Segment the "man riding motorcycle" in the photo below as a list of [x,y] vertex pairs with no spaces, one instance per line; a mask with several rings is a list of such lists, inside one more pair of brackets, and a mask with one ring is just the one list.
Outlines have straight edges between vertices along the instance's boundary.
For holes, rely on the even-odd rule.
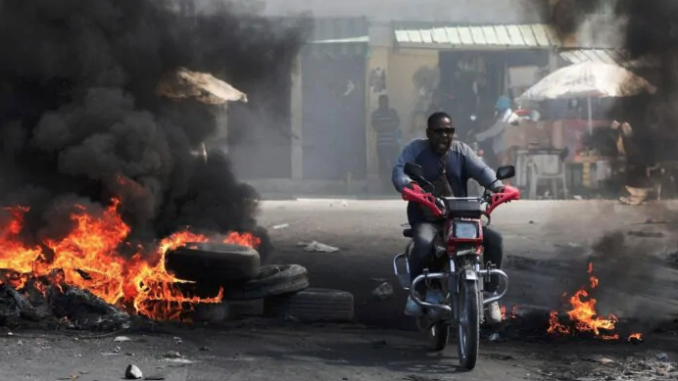
[[[409,162],[422,166],[425,178],[435,185],[434,196],[439,197],[467,197],[467,180],[472,179],[494,192],[502,192],[505,185],[496,179],[495,172],[479,159],[468,145],[458,141],[453,141],[455,130],[451,117],[443,112],[434,112],[427,120],[426,139],[414,139],[405,146],[398,158],[392,172],[392,182],[399,193],[405,188],[413,189],[414,181],[404,173],[404,165]],[[434,253],[434,244],[442,225],[442,221],[438,221],[416,204],[410,202],[407,209],[408,221],[413,231],[413,248],[408,259],[411,280],[422,274]],[[501,235],[493,229],[483,227],[485,260],[493,263],[496,268],[501,268],[503,253],[503,241]],[[416,291],[429,303],[438,304],[445,298],[439,290],[430,290],[426,293],[424,281]],[[498,324],[501,320],[501,312],[497,301],[488,305],[488,322]],[[422,307],[408,297],[405,310],[405,315],[418,317],[423,315]],[[491,281],[485,290],[492,295],[496,293],[499,281],[498,276],[492,276]]]

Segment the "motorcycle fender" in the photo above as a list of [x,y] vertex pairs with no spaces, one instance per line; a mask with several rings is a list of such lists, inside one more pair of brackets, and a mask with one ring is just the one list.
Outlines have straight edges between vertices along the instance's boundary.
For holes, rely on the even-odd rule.
[[465,272],[465,280],[478,280],[478,278],[476,272],[472,269],[466,269]]

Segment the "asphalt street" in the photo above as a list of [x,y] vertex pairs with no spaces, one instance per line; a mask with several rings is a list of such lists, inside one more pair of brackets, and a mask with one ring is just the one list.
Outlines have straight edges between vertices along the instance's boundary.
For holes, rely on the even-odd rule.
[[[429,354],[422,334],[411,331],[409,321],[402,316],[404,297],[392,272],[392,258],[408,242],[401,235],[405,204],[401,201],[305,200],[263,202],[260,223],[269,228],[275,250],[270,263],[298,263],[308,268],[312,287],[341,289],[355,294],[356,322],[349,324],[305,324],[257,318],[210,327],[200,326],[165,328],[157,333],[125,332],[110,335],[64,332],[0,332],[0,381],[29,380],[120,380],[127,365],[136,364],[151,379],[217,381],[288,381],[335,380],[339,381],[434,380],[676,380],[676,328],[665,324],[678,310],[674,299],[677,276],[667,260],[667,253],[676,251],[675,224],[678,206],[670,204],[630,207],[608,202],[581,201],[563,202],[517,202],[497,210],[492,225],[503,232],[507,257],[505,268],[511,278],[509,294],[503,303],[509,310],[515,305],[524,310],[562,308],[562,293],[570,293],[587,282],[586,266],[591,260],[600,279],[599,306],[601,313],[614,313],[636,325],[621,328],[645,333],[645,341],[638,345],[577,338],[550,338],[539,331],[536,336],[504,335],[500,342],[482,341],[478,367],[471,373],[458,372],[454,343],[443,353]],[[379,301],[371,293],[384,280],[397,287],[393,300]],[[340,249],[332,253],[304,251],[299,242],[317,241]],[[129,341],[115,342],[116,335],[128,336]]]
[[[495,211],[491,225],[503,234],[505,250],[505,267],[510,278],[509,293],[502,303],[510,310],[513,305],[551,309],[561,307],[563,292],[574,292],[588,280],[587,265],[592,261],[600,281],[599,292],[610,294],[607,301],[600,297],[600,307],[620,316],[640,313],[650,308],[656,310],[667,305],[678,307],[671,299],[659,300],[670,292],[666,288],[674,286],[674,271],[661,264],[666,253],[676,250],[673,220],[678,220],[678,204],[666,203],[641,207],[631,207],[605,201],[521,201],[501,206]],[[355,294],[357,317],[362,323],[392,329],[406,328],[409,322],[402,314],[405,293],[400,290],[392,301],[378,302],[370,293],[383,279],[391,282],[398,289],[392,263],[393,256],[403,250],[408,241],[402,235],[402,224],[406,222],[404,201],[317,200],[273,201],[264,203],[261,218],[263,224],[271,229],[270,233],[277,250],[271,261],[302,264],[309,269],[312,286],[344,289]],[[336,253],[304,252],[297,243],[315,241],[340,248]],[[643,278],[643,284],[636,289],[630,288],[625,278]],[[662,237],[641,237],[649,232]],[[655,266],[645,266],[646,262],[652,263],[662,261]],[[614,232],[622,236],[614,239]]]

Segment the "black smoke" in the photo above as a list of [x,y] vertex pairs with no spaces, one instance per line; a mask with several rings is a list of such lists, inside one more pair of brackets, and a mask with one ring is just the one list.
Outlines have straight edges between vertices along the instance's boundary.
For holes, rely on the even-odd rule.
[[252,89],[266,88],[265,84],[289,73],[305,35],[304,20],[273,21],[248,13],[225,1],[208,1],[209,12],[187,15],[175,10],[171,1],[133,0],[31,0],[0,2],[0,201],[3,205],[20,204],[32,207],[27,219],[28,238],[38,240],[66,225],[63,213],[55,213],[54,209],[79,199],[86,205],[107,205],[112,196],[122,198],[121,213],[133,229],[133,237],[144,239],[161,237],[188,225],[199,231],[220,232],[255,229],[256,191],[234,178],[228,156],[211,151],[207,163],[190,152],[217,131],[216,108],[193,101],[173,101],[159,97],[155,92],[158,81],[166,71],[181,67],[213,74],[247,93]]
[[[629,142],[636,154],[644,157],[636,162],[647,164],[678,159],[678,59],[678,2],[655,0],[560,0],[546,21],[556,27],[560,35],[564,37],[581,31],[585,23],[600,17],[600,11],[606,7],[613,12],[606,17],[609,23],[597,22],[598,36],[622,36],[619,41],[594,40],[596,46],[620,43],[615,48],[626,55],[626,63],[635,63],[627,68],[649,80],[657,89],[656,94],[614,99],[612,107],[607,111],[609,120],[628,120],[633,127],[634,135]],[[675,276],[665,263],[665,245],[656,239],[634,239],[621,232],[611,232],[598,239],[592,248],[592,258],[596,274],[600,276],[601,307],[609,312],[614,312],[631,319],[639,319],[645,329],[661,322],[669,316],[675,316],[676,306],[670,303],[675,297],[670,279]],[[641,209],[653,220],[678,221],[675,212],[660,205]],[[662,230],[667,237],[675,236],[675,222],[666,225],[637,227],[641,230]],[[664,195],[675,195],[675,186],[670,182],[664,186]]]
[[[678,22],[675,17],[678,13],[678,4],[659,0],[640,1],[636,0],[559,0],[545,21],[555,26],[559,35],[563,37],[570,36],[580,31],[585,24],[597,20],[599,24],[586,26],[593,29],[592,37],[587,35],[584,42],[592,42],[594,46],[613,47],[625,56],[624,60],[630,70],[646,78],[658,89],[655,94],[615,99],[607,112],[609,118],[613,120],[625,120],[631,123],[640,139],[635,140],[640,143],[639,149],[649,153],[654,152],[656,157],[651,160],[674,160],[678,158],[674,145],[678,142],[678,129],[674,128],[678,120],[678,110],[675,106],[676,98],[678,94]],[[599,18],[602,11],[612,11],[603,19]],[[602,20],[610,21],[607,26]],[[616,38],[613,42],[611,36]]]

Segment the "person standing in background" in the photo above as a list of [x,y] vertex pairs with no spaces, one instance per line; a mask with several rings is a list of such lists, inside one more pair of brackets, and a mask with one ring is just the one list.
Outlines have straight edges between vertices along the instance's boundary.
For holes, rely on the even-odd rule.
[[497,100],[495,106],[495,116],[493,125],[485,131],[477,134],[475,138],[477,142],[483,142],[488,139],[492,139],[492,148],[498,163],[497,166],[507,165],[509,160],[508,161],[507,149],[504,135],[507,127],[510,125],[517,125],[519,121],[518,116],[514,114],[511,108],[511,102],[509,98],[505,96],[500,96]]
[[389,100],[388,96],[383,94],[379,96],[379,107],[371,114],[371,124],[376,134],[379,169],[380,176],[385,190],[390,186],[391,170],[400,151],[400,142],[402,134],[400,128],[400,119],[398,113],[389,106]]

